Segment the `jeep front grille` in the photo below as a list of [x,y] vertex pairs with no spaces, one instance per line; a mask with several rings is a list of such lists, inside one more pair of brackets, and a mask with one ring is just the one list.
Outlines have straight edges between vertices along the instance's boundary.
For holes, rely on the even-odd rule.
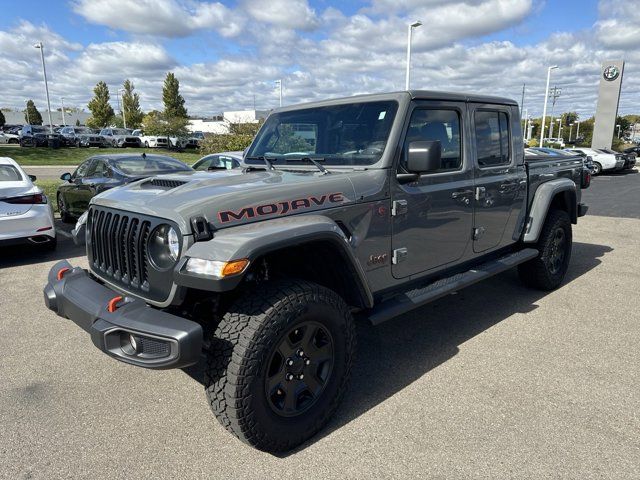
[[148,258],[148,241],[151,234],[161,224],[171,224],[178,230],[174,223],[159,218],[92,205],[87,220],[87,253],[92,272],[97,276],[126,290],[151,300],[162,302],[167,299],[173,284],[171,272],[157,270]]
[[149,289],[148,280],[147,242],[150,231],[150,222],[135,217],[128,214],[97,209],[91,209],[91,242],[93,266],[103,274],[129,287],[146,291]]

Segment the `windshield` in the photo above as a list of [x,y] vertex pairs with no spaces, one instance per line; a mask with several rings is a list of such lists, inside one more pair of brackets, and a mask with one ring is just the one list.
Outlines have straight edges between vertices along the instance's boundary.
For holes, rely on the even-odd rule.
[[169,157],[133,157],[129,158],[125,158],[113,159],[111,162],[114,167],[127,175],[143,175],[161,173],[169,173],[185,171],[192,171],[190,167],[179,161]]
[[129,135],[129,133],[127,130],[118,128],[114,128],[116,129],[112,129],[113,136],[114,135],[121,135],[126,136],[124,135]]
[[18,170],[12,165],[0,165],[0,182],[19,181],[23,180],[22,176]]
[[309,157],[329,165],[371,165],[380,159],[384,150],[398,106],[396,101],[379,101],[327,106],[271,114],[246,155],[245,162],[249,164],[263,164],[256,157],[266,157],[275,164],[293,163]]
[[45,127],[39,126],[32,126],[31,128],[33,133],[46,133],[48,129],[45,129]]
[[87,128],[74,128],[74,132],[77,134],[92,134],[93,132],[91,129]]

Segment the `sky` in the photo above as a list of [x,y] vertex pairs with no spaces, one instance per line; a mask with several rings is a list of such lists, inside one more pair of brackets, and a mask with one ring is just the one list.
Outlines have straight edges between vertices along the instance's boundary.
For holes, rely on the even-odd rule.
[[279,106],[276,79],[282,79],[284,105],[314,100],[404,89],[408,24],[420,19],[424,24],[413,31],[411,88],[508,96],[520,102],[525,83],[524,108],[532,115],[542,115],[547,67],[558,64],[550,83],[562,89],[555,111],[578,111],[582,119],[594,115],[601,62],[618,59],[626,60],[619,113],[640,113],[640,0],[341,0],[242,0],[227,2],[192,0],[33,0],[3,2],[0,20],[0,107],[21,108],[30,97],[42,112],[46,107],[39,52],[32,44],[43,41],[53,110],[64,96],[65,105],[86,109],[97,81],[108,83],[115,108],[115,92],[127,78],[133,81],[144,111],[162,108],[161,96],[163,79],[169,70],[176,74],[190,115],[209,117],[228,110],[269,109]]

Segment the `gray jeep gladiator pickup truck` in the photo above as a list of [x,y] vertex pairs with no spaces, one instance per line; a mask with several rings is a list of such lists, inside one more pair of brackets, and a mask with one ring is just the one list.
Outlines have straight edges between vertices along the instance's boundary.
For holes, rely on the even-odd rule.
[[356,346],[354,313],[375,325],[515,266],[525,284],[548,291],[561,285],[568,267],[572,246],[572,227],[588,208],[580,202],[583,166],[580,156],[525,158],[517,103],[504,98],[422,91],[403,92],[360,96],[281,108],[271,113],[247,151],[242,170],[165,175],[146,179],[108,191],[92,199],[86,222],[77,229],[87,246],[89,270],[60,261],[51,270],[43,294],[47,307],[85,330],[99,350],[124,363],[156,369],[181,368],[203,361],[206,395],[214,414],[226,429],[253,447],[272,452],[292,449],[320,430],[336,410],[347,387]]

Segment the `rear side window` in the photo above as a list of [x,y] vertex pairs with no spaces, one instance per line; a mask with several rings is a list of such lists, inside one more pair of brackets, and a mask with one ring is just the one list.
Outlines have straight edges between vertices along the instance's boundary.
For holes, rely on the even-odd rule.
[[507,114],[503,112],[478,110],[475,113],[476,150],[479,167],[489,167],[503,165],[510,163],[510,146],[509,123]]
[[0,182],[11,181],[21,181],[23,180],[22,176],[18,170],[12,165],[0,165]]

